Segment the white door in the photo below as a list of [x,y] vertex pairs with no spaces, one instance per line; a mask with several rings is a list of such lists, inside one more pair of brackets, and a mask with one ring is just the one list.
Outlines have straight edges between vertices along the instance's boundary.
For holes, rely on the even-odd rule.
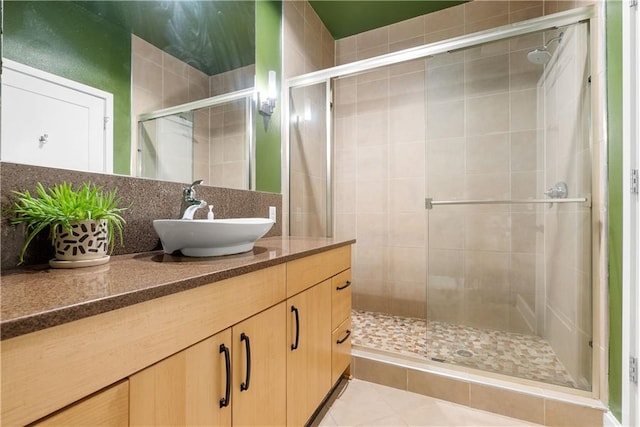
[[2,86],[2,131],[0,147],[0,157],[2,161],[42,166],[97,172],[111,173],[113,169],[112,112],[113,100],[112,94],[11,61],[3,59]]

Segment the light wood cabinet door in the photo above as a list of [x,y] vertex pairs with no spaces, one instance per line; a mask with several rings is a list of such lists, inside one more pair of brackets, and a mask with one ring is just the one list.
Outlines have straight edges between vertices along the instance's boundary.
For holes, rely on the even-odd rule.
[[139,372],[130,377],[130,426],[172,425],[177,426],[199,425],[216,426],[231,426],[231,408],[222,401],[226,396],[227,381],[231,381],[227,367],[227,360],[231,361],[231,330],[227,329]]
[[351,318],[349,317],[337,328],[334,331],[332,335],[332,368],[331,380],[332,384],[335,384],[343,373],[349,368],[351,360]]
[[285,301],[238,324],[233,327],[233,375],[232,408],[234,426],[284,426],[286,421],[286,351]]
[[343,321],[351,316],[352,298],[351,273],[351,268],[340,273],[332,278],[332,330],[335,330]]
[[129,392],[128,382],[125,380],[66,408],[34,424],[36,426],[42,427],[63,426],[67,427],[80,426],[111,427],[124,427],[129,425]]
[[304,426],[331,388],[331,280],[327,280],[287,300],[287,426]]

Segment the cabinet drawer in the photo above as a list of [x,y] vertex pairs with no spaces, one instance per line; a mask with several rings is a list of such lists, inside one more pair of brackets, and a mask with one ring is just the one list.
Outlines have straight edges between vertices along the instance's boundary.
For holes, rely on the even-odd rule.
[[351,268],[340,273],[332,278],[332,330],[336,329],[342,322],[350,316],[351,312],[352,299],[351,276]]
[[332,384],[336,383],[340,377],[350,365],[351,357],[351,319],[349,316],[332,334]]
[[286,283],[287,281],[287,298],[292,296],[351,267],[351,245],[338,248],[289,262],[287,264]]

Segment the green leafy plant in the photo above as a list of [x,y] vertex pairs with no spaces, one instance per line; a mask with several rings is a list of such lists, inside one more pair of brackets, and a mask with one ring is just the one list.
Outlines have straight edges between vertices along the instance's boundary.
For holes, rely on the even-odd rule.
[[23,192],[13,191],[17,199],[13,206],[11,224],[25,224],[25,242],[20,254],[20,265],[24,260],[24,255],[28,246],[37,234],[49,226],[52,244],[55,240],[57,235],[62,229],[71,230],[71,223],[84,220],[106,220],[110,252],[113,252],[115,232],[117,230],[121,245],[123,241],[122,230],[126,222],[120,214],[130,207],[119,207],[121,201],[116,195],[117,190],[105,191],[91,183],[85,183],[79,189],[74,190],[72,184],[64,182],[46,190],[39,182],[36,187],[37,197],[33,196],[27,191]]

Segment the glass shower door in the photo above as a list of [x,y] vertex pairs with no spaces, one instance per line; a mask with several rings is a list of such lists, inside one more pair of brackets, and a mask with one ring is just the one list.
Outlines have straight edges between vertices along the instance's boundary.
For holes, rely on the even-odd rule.
[[177,182],[188,182],[193,181],[193,151],[194,119],[192,111],[159,118],[139,123],[139,144],[140,168],[141,176]]
[[138,143],[137,156],[139,176],[176,182],[189,183],[196,179],[203,179],[207,185],[245,190],[255,188],[255,166],[253,102],[253,89],[196,101],[169,110],[186,109],[176,112],[163,110],[146,114],[138,121]]
[[[587,23],[521,36],[434,56],[426,60],[426,128],[428,247],[426,357],[433,360],[585,390],[591,389],[591,222],[588,201],[591,190],[591,140],[588,132],[589,102]],[[545,197],[557,203],[545,203]]]
[[331,156],[328,125],[329,103],[329,81],[312,85],[292,88],[290,94],[290,148],[289,172],[290,236],[324,237],[332,235],[331,212]]

